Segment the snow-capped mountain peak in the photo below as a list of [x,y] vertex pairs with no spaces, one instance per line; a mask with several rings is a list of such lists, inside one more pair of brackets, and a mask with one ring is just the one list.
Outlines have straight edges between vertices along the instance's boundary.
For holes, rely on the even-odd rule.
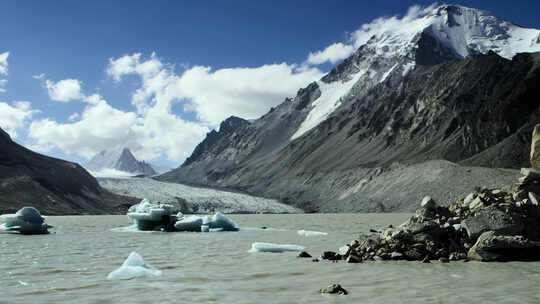
[[116,170],[135,174],[154,175],[156,172],[151,165],[143,161],[138,161],[128,148],[122,147],[118,147],[108,150],[102,151],[95,155],[85,166],[85,167],[94,172],[100,172],[104,170]]
[[395,75],[404,77],[418,65],[432,65],[478,53],[487,54],[490,50],[502,57],[510,59],[519,52],[540,52],[540,30],[521,27],[497,17],[487,11],[454,5],[444,5],[411,17],[379,19],[371,26],[363,27],[363,35],[372,34],[353,55],[317,82],[317,86],[321,93],[319,98],[312,101],[308,108],[310,110],[305,119],[289,139],[294,140],[300,137],[326,119],[347,99],[365,94],[369,89]]

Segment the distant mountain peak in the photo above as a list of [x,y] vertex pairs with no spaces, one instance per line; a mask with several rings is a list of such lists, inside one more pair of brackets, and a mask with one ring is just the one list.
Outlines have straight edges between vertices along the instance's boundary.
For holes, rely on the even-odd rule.
[[137,160],[128,147],[117,147],[109,150],[104,150],[95,155],[86,165],[89,170],[97,172],[107,169],[112,169],[136,174],[155,175],[156,172],[151,165],[143,161]]

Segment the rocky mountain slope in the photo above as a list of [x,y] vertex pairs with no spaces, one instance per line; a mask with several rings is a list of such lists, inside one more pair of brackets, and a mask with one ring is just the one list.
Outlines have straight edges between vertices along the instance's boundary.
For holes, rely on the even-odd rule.
[[231,127],[211,132],[182,166],[159,177],[163,180],[241,189],[254,194],[276,198],[309,211],[380,211],[413,210],[413,205],[427,193],[444,203],[448,203],[468,192],[477,184],[500,186],[516,178],[517,171],[482,168],[477,166],[513,168],[527,165],[531,129],[540,119],[540,53],[520,53],[540,51],[540,30],[519,27],[482,11],[464,7],[444,5],[398,30],[375,35],[354,53],[320,80],[311,84],[257,120],[250,122],[236,118],[228,118],[223,124]]
[[138,200],[113,194],[100,187],[96,179],[77,164],[45,156],[31,151],[12,141],[7,133],[0,129],[0,213],[12,213],[24,206],[34,206],[44,214],[97,214],[124,213],[128,206]]
[[149,176],[157,174],[157,173],[151,165],[143,161],[137,160],[128,148],[105,150],[95,155],[85,166],[88,169],[94,172],[98,172],[107,169],[112,169],[135,174],[149,175]]

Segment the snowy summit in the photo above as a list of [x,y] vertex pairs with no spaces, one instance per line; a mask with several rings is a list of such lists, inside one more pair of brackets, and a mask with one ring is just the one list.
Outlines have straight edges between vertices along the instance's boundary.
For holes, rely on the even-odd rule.
[[114,149],[102,151],[93,157],[85,166],[89,170],[96,174],[93,175],[102,175],[107,172],[112,173],[118,173],[112,175],[122,175],[122,173],[127,176],[135,174],[154,175],[157,173],[151,165],[143,161],[137,160],[128,148],[120,148],[118,149]]
[[431,65],[480,53],[484,54],[492,51],[509,60],[518,53],[540,51],[540,30],[521,27],[499,18],[486,11],[455,5],[444,5],[437,8],[408,14],[401,19],[394,18],[386,19],[379,24],[377,21],[364,27],[356,33],[357,50],[349,62],[344,61],[350,73],[343,75],[342,71],[333,72],[316,82],[321,92],[321,96],[311,104],[311,111],[291,138],[293,140],[300,137],[323,121],[340,106],[343,100],[354,95],[360,89],[366,91],[371,87],[386,80],[393,74],[405,76],[418,65]]

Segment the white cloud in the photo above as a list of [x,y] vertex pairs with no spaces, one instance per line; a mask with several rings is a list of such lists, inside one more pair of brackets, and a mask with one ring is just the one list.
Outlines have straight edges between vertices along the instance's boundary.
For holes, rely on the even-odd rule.
[[10,134],[11,138],[17,138],[18,134],[18,130],[24,127],[27,123],[30,118],[39,111],[31,108],[30,102],[24,101],[14,101],[11,105],[4,102],[0,102],[0,127]]
[[311,65],[318,65],[327,62],[334,64],[341,60],[342,60],[348,57],[353,53],[355,49],[353,45],[349,45],[338,42],[340,43],[335,43],[329,46],[322,51],[318,51],[314,53],[310,53],[306,62]]
[[[3,52],[5,53],[0,53],[0,75],[7,75],[8,73],[8,62],[9,52]],[[0,93],[6,92],[6,89],[5,91],[4,87],[7,82],[7,80],[5,79],[0,79]]]
[[282,103],[286,97],[293,96],[297,90],[320,78],[324,75],[319,69],[311,68],[297,69],[296,65],[281,63],[261,66],[256,68],[237,68],[221,69],[213,71],[210,67],[196,66],[184,72],[174,87],[182,97],[191,100],[184,109],[195,111],[199,119],[214,126],[229,116],[233,115],[248,119],[258,118],[272,107]]
[[8,73],[8,62],[7,60],[9,56],[9,52],[3,52],[5,53],[0,53],[0,74],[7,75]]
[[46,75],[43,73],[42,73],[38,75],[33,75],[32,78],[40,80],[44,79]]
[[76,122],[62,124],[48,118],[33,121],[30,125],[28,133],[29,137],[36,140],[36,145],[40,147],[48,147],[53,145],[68,153],[74,153],[89,157],[93,156],[96,152],[119,144],[119,142],[128,141],[134,137],[131,127],[136,123],[136,115],[133,113],[125,112],[112,108],[105,100],[101,100],[97,103],[88,105],[81,114],[81,119]]
[[48,94],[51,100],[62,102],[67,102],[71,100],[84,99],[85,97],[81,90],[81,86],[82,82],[77,79],[65,79],[57,82],[56,83],[50,80],[45,80],[45,86],[48,90]]
[[420,18],[426,15],[438,6],[437,2],[430,5],[431,6],[424,7],[417,5],[411,6],[403,17],[396,16],[388,17],[383,17],[375,19],[369,23],[364,24],[358,29],[349,35],[349,39],[346,43],[338,42],[334,43],[322,50],[314,52],[310,52],[307,59],[304,64],[309,65],[317,65],[329,62],[334,64],[350,56],[358,48],[374,36],[379,36],[386,33],[393,33],[400,32],[404,30],[409,30],[411,22]]
[[75,113],[71,114],[68,118],[69,121],[74,121],[79,118],[79,114],[78,113]]
[[425,7],[418,5],[414,5],[409,8],[407,13],[400,19],[399,16],[385,17],[378,18],[369,23],[363,25],[357,30],[351,34],[351,40],[356,49],[357,48],[366,43],[371,37],[375,35],[377,36],[386,33],[400,32],[409,27],[411,22],[426,15],[438,6],[438,3],[434,3],[429,6]]
[[[127,146],[140,158],[149,160],[163,155],[173,161],[183,161],[211,128],[216,126],[224,119],[232,115],[248,118],[255,118],[265,113],[269,108],[282,102],[285,97],[294,95],[297,90],[323,75],[317,68],[303,67],[298,69],[296,65],[280,64],[265,65],[255,68],[236,68],[213,70],[209,67],[195,66],[180,74],[176,74],[173,65],[162,62],[154,52],[147,60],[137,53],[109,59],[106,72],[116,82],[121,81],[125,75],[135,75],[140,77],[140,87],[133,92],[131,101],[135,110],[132,112],[115,109],[97,93],[84,98],[81,93],[79,97],[88,104],[79,116],[76,112],[70,116],[67,123],[59,123],[49,118],[33,121],[29,129],[29,137],[36,141],[35,147],[39,147],[42,151],[55,146],[67,153],[75,153],[88,158],[102,150],[120,146]],[[195,111],[198,121],[186,121],[172,111],[175,104],[185,111]]]

